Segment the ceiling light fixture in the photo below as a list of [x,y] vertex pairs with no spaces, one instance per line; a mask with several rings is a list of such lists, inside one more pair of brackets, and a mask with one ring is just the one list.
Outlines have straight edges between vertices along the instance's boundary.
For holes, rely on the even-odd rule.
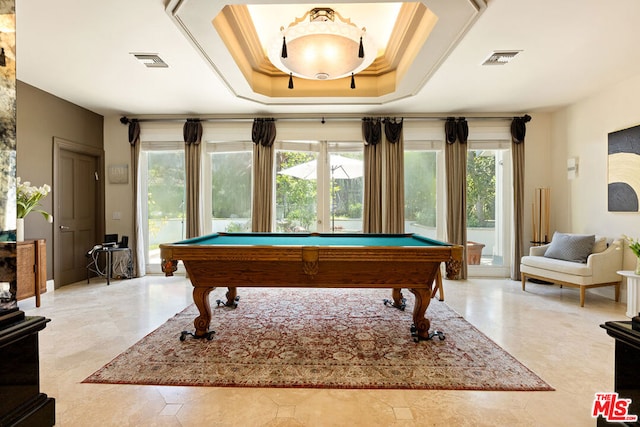
[[268,49],[268,57],[274,66],[289,75],[289,88],[293,90],[293,77],[297,77],[311,80],[333,80],[351,76],[351,88],[355,90],[355,82],[354,75],[368,67],[375,59],[377,49],[373,40],[367,33],[365,28],[359,28],[349,19],[345,19],[337,12],[330,8],[314,8],[290,24],[287,28],[281,27],[280,32]]

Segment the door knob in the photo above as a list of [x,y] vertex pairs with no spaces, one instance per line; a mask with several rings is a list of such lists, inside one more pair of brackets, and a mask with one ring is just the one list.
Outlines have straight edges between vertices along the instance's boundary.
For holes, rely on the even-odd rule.
[[60,225],[59,228],[61,230],[69,230],[70,228],[70,227],[62,225]]

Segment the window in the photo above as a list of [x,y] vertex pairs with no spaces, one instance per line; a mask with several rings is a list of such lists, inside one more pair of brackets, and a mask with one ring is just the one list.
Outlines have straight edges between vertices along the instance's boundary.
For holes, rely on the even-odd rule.
[[405,232],[414,233],[437,239],[439,234],[437,229],[438,221],[438,193],[437,166],[438,152],[434,150],[419,149],[420,145],[424,146],[424,144],[411,144],[412,149],[405,148],[404,159],[405,218]]
[[275,231],[282,232],[362,232],[363,180],[363,156],[361,143],[334,143],[323,141],[317,142],[290,142],[278,143],[275,162],[276,176],[275,194],[276,204],[276,220]]
[[318,153],[306,151],[277,150],[275,156],[276,183],[275,187],[276,219],[275,232],[312,232],[317,231],[318,217],[317,213]]
[[180,241],[185,238],[185,164],[183,143],[169,144],[157,144],[153,147],[143,146],[141,153],[140,166],[147,181],[142,183],[142,195],[146,194],[146,206],[142,206],[147,218],[145,232],[146,262],[148,266],[155,265],[160,266],[159,243]]
[[334,143],[328,145],[329,155],[329,176],[328,197],[330,222],[324,230],[335,233],[355,233],[362,232],[363,228],[364,167],[362,143],[342,143],[338,145]]
[[[251,207],[252,199],[251,195],[252,181],[252,151],[244,151],[231,152],[225,151],[219,152],[215,151],[209,154],[210,180],[211,207],[209,211],[211,215],[211,232],[251,232]],[[224,146],[218,148],[223,150]]]
[[[511,187],[510,158],[508,149],[500,147],[500,143],[483,142],[478,144],[470,143],[467,155],[467,238],[468,242],[467,253],[467,258],[470,268],[480,268],[487,267],[487,272],[493,267],[498,267],[500,271],[508,269],[509,265],[511,217],[510,215]],[[478,274],[478,269],[473,272]]]

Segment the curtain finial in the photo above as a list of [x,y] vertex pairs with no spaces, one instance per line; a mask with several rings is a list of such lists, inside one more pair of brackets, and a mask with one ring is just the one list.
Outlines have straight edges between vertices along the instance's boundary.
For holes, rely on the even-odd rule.
[[530,115],[526,114],[521,117],[514,117],[511,124],[511,130],[512,142],[516,144],[524,143],[526,132],[526,123],[532,120]]
[[128,135],[129,143],[132,145],[136,145],[140,140],[140,125],[137,119],[132,119],[128,121]]

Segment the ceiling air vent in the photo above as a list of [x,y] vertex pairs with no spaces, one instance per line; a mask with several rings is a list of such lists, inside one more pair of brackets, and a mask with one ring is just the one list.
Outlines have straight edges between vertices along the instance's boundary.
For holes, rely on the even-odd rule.
[[484,61],[482,65],[504,65],[511,61],[520,51],[518,49],[513,51],[495,51]]
[[168,64],[163,61],[157,54],[141,53],[132,53],[135,57],[147,67],[152,68],[167,68]]

